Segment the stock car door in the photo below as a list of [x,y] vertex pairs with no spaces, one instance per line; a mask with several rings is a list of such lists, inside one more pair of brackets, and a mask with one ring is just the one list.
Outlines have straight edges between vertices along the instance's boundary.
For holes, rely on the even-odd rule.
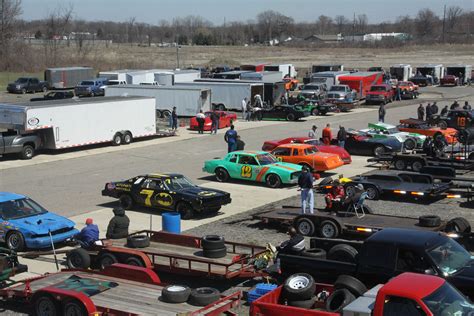
[[245,154],[240,154],[238,159],[238,163],[237,166],[240,173],[238,177],[238,178],[246,180],[250,180],[255,181],[257,176],[260,171],[260,169],[259,164],[254,156]]
[[161,179],[154,179],[146,178],[141,185],[141,189],[139,193],[139,203],[145,206],[150,207],[155,207],[159,208],[172,209],[173,203],[173,199],[166,189]]

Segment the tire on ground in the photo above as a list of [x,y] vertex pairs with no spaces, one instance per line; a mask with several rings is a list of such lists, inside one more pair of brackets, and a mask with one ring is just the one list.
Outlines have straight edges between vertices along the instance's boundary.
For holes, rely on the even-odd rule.
[[206,306],[220,299],[220,293],[217,289],[209,287],[200,287],[202,288],[197,288],[191,291],[188,302],[189,304],[197,306]]
[[348,290],[356,297],[362,296],[368,290],[366,286],[360,281],[356,278],[348,275],[340,275],[336,280],[334,284],[334,288],[337,289],[346,289]]
[[333,313],[339,312],[347,305],[353,301],[355,300],[355,298],[353,294],[349,291],[345,289],[338,289],[333,292],[329,297],[326,302],[326,310],[329,312],[335,312]]
[[396,159],[394,163],[394,165],[395,169],[400,170],[406,170],[407,166],[407,164],[405,160],[401,159]]
[[221,258],[226,256],[227,254],[227,248],[225,247],[221,248],[215,249],[203,249],[203,256],[207,258]]
[[285,280],[283,287],[284,293],[284,297],[288,300],[298,300],[298,301],[310,299],[314,294],[316,287],[315,281],[312,276],[306,273],[298,273],[292,275]]
[[314,258],[325,259],[327,255],[326,251],[324,249],[318,248],[309,248],[311,249],[307,249],[302,252],[301,255],[305,257],[310,257]]
[[68,268],[73,269],[87,269],[90,267],[91,263],[91,258],[89,254],[85,249],[81,248],[76,248],[67,253],[66,258],[66,263]]
[[435,215],[424,215],[419,217],[419,226],[424,227],[437,227],[441,225],[441,219],[439,216]]
[[127,237],[127,247],[132,248],[144,248],[149,246],[150,244],[150,238],[146,235],[133,235]]
[[447,232],[466,233],[470,233],[471,231],[471,226],[469,222],[465,218],[461,217],[457,217],[452,219],[447,222],[445,230]]
[[303,235],[304,236],[314,236],[316,231],[315,225],[311,219],[306,217],[299,217],[295,222],[295,228],[299,234]]
[[301,300],[287,301],[288,306],[298,307],[301,308],[308,309],[312,309],[316,301],[316,297],[314,295],[313,297],[307,300]]
[[225,247],[225,241],[224,237],[217,235],[206,235],[202,237],[201,242],[201,247],[206,250],[221,249]]
[[184,303],[188,301],[191,291],[192,290],[188,287],[183,285],[171,285],[164,287],[161,293],[161,298],[164,302],[171,303]]
[[355,263],[358,252],[355,248],[349,245],[345,244],[340,244],[333,246],[329,251],[327,257],[329,260],[333,260],[342,262]]

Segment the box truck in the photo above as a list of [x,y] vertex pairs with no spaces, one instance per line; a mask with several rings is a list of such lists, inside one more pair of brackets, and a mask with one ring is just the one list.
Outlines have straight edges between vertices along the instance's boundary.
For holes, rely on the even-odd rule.
[[171,114],[173,107],[176,106],[178,116],[195,116],[200,110],[207,111],[211,110],[211,89],[201,86],[174,86],[132,85],[118,85],[108,87],[105,91],[105,96],[135,96],[150,97],[154,98],[156,113],[157,117],[161,117],[168,118]]
[[340,85],[347,85],[352,89],[357,91],[357,95],[358,99],[364,99],[367,93],[373,85],[383,84],[383,72],[357,72],[351,74],[340,76],[338,80],[339,80]]
[[136,138],[156,135],[155,103],[153,98],[133,97],[114,97],[96,99],[80,98],[52,101],[46,101],[18,104],[0,104],[0,129],[14,130],[25,135],[39,135],[42,149],[61,149],[101,143],[110,143],[114,145],[129,144]]
[[65,67],[63,68],[47,68],[44,73],[44,78],[51,90],[52,89],[62,89],[73,88],[81,82],[81,81],[90,79],[95,77],[96,73],[94,69],[90,67]]

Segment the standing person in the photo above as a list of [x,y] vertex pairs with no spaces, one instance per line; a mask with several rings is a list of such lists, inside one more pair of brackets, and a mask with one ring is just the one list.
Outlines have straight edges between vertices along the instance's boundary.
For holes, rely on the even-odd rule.
[[262,98],[260,94],[256,94],[254,98],[254,101],[255,107],[263,108],[263,103]]
[[317,126],[315,125],[314,124],[308,133],[308,137],[312,139],[316,139],[316,136]]
[[237,133],[234,129],[234,125],[231,125],[229,130],[226,131],[224,138],[226,142],[228,145],[228,153],[232,152],[236,150],[237,140]]
[[78,242],[82,248],[88,248],[93,245],[95,241],[99,240],[99,230],[97,225],[93,224],[93,219],[91,218],[87,218],[85,223],[86,225],[75,237],[75,238]]
[[217,134],[217,131],[219,127],[219,115],[214,111],[212,111],[211,114],[210,119],[211,117],[211,133]]
[[312,214],[314,213],[314,204],[313,181],[313,177],[309,171],[307,167],[303,167],[302,172],[298,179],[298,184],[301,190],[301,192],[302,214],[306,214],[307,206],[307,202],[309,198],[309,213]]
[[434,102],[431,107],[431,113],[432,115],[436,115],[438,113],[439,109],[436,102]]
[[465,110],[471,110],[471,105],[467,102],[469,101],[465,101],[463,108]]
[[337,134],[337,138],[339,147],[344,148],[345,146],[345,141],[347,137],[347,133],[344,127],[342,126],[340,126]]
[[399,84],[397,84],[396,89],[396,99],[397,101],[401,101],[402,100],[401,97],[401,89]]
[[177,130],[178,122],[178,117],[176,111],[176,106],[175,108],[174,106],[171,114],[172,130],[175,131]]
[[426,112],[426,121],[430,122],[429,121],[431,120],[432,114],[431,104],[429,103],[428,103],[425,110]]
[[119,239],[128,237],[128,232],[130,221],[128,217],[125,213],[125,211],[122,207],[118,207],[113,209],[114,217],[110,220],[107,228],[106,237],[108,239]]
[[252,113],[252,105],[249,99],[246,104],[246,120],[249,121],[250,121]]
[[245,142],[242,141],[240,135],[237,135],[236,148],[237,151],[241,151],[244,150],[245,146]]
[[332,132],[330,127],[330,123],[327,123],[326,127],[323,129],[322,134],[322,139],[324,144],[326,145],[330,145],[332,138]]
[[205,115],[203,113],[201,109],[197,115],[196,114],[196,119],[198,123],[198,133],[203,135],[204,131]]
[[384,122],[384,119],[386,114],[385,105],[382,103],[379,108],[378,112],[379,122]]
[[241,103],[242,109],[242,119],[244,120],[246,119],[247,105],[247,97],[244,97],[243,101],[242,99],[242,105]]
[[418,120],[424,120],[425,110],[422,104],[420,104],[417,110],[417,114]]
[[450,110],[454,110],[458,109],[460,105],[459,104],[457,100],[455,100],[453,104],[450,106]]
[[464,84],[464,75],[461,71],[459,74],[459,85],[463,86]]
[[441,111],[440,116],[446,116],[449,110],[448,107],[448,105],[446,105]]

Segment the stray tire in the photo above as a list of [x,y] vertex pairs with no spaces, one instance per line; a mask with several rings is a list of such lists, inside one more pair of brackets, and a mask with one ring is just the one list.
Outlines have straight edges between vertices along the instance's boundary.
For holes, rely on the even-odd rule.
[[118,146],[122,144],[122,135],[120,133],[116,133],[118,134],[115,134],[112,140],[112,145],[117,146]]
[[62,315],[67,316],[79,316],[88,315],[88,313],[85,307],[82,303],[75,299],[70,299],[63,303]]
[[194,211],[192,207],[189,203],[185,202],[181,202],[177,204],[176,208],[176,212],[178,212],[181,216],[182,219],[189,219],[193,218],[194,212]]
[[358,252],[355,248],[349,245],[345,244],[340,244],[332,247],[329,251],[327,257],[329,260],[333,260],[342,262],[355,263]]
[[316,287],[315,281],[311,275],[304,273],[298,273],[292,275],[286,279],[284,285],[283,284],[284,296],[288,301],[295,300],[301,301],[302,300],[308,300],[312,298],[314,294]]
[[316,231],[315,226],[312,220],[308,218],[304,217],[298,218],[295,224],[295,228],[299,234],[303,235],[304,236],[314,236]]
[[106,252],[104,253],[103,253],[99,256],[98,261],[100,269],[102,270],[111,265],[115,263],[118,263],[118,258],[117,260],[116,256],[111,253]]
[[380,193],[378,189],[375,186],[369,185],[367,187],[366,185],[367,198],[370,200],[378,200],[380,195]]
[[288,113],[286,117],[286,120],[289,121],[294,121],[295,119],[295,115],[292,113]]
[[24,145],[20,154],[20,158],[25,160],[29,160],[29,159],[33,158],[34,154],[35,154],[35,150],[33,146],[31,145]]
[[216,168],[215,173],[215,174],[217,181],[222,182],[226,182],[228,181],[230,177],[229,174],[226,169],[222,168]]
[[356,297],[362,296],[368,290],[366,286],[360,281],[356,278],[348,275],[340,275],[337,279],[334,284],[334,288],[337,289],[346,289],[348,290]]
[[200,287],[202,288],[197,288],[191,291],[188,302],[189,304],[197,306],[206,306],[220,299],[220,293],[217,289],[208,287]]
[[411,167],[412,171],[417,172],[421,172],[419,171],[423,168],[423,164],[422,162],[417,160],[418,161],[413,161],[411,165]]
[[316,297],[313,296],[313,297],[307,300],[289,301],[287,301],[288,306],[290,306],[302,308],[307,309],[312,309],[316,301]]
[[385,147],[381,145],[377,146],[376,146],[373,151],[375,157],[380,156],[384,154],[385,152]]
[[122,143],[125,145],[127,145],[131,143],[133,139],[131,133],[127,132],[123,135],[122,139]]
[[188,301],[191,291],[192,290],[188,287],[183,285],[171,285],[164,287],[161,293],[161,298],[164,302],[171,303],[184,303]]
[[278,188],[280,187],[282,183],[280,177],[277,175],[275,174],[271,174],[266,177],[266,183],[268,187],[273,188]]
[[38,294],[36,298],[34,300],[34,314],[38,316],[54,316],[59,315],[58,306],[58,304],[56,300],[51,296],[47,294]]
[[439,216],[433,215],[424,215],[419,217],[419,226],[424,227],[437,227],[441,225],[441,220]]
[[405,140],[403,144],[405,149],[410,150],[411,150],[415,149],[416,145],[416,141],[412,138],[409,138]]
[[9,249],[14,251],[17,252],[23,251],[25,248],[25,242],[23,234],[18,231],[12,231],[7,234],[6,243]]
[[305,250],[301,253],[302,256],[307,257],[317,258],[321,259],[325,259],[327,255],[326,251],[324,249],[316,248],[313,248]]
[[138,267],[145,267],[145,263],[139,258],[135,256],[130,256],[125,260],[125,264]]
[[395,159],[394,166],[396,170],[406,170],[407,168],[407,163],[404,161],[406,160],[398,159],[396,161]]
[[332,312],[336,313],[341,311],[344,307],[356,299],[355,298],[354,296],[351,292],[346,289],[338,289],[333,292],[329,297],[326,302],[326,309],[328,312]]
[[319,231],[319,235],[324,238],[337,238],[339,235],[339,228],[337,224],[334,221],[330,220],[325,220],[320,224]]
[[124,194],[120,196],[119,200],[120,204],[124,209],[129,210],[133,208],[134,204],[133,198],[129,195],[128,194]]
[[226,256],[227,254],[227,248],[225,247],[217,249],[203,249],[203,256],[207,258],[221,258]]
[[465,218],[461,217],[450,219],[446,225],[445,231],[448,232],[463,233],[467,233],[465,234],[471,233],[471,226],[470,224]]
[[91,259],[89,254],[85,249],[81,248],[76,248],[69,252],[66,257],[66,263],[69,269],[87,269],[90,267],[91,263]]
[[217,235],[205,235],[201,240],[201,247],[204,249],[210,250],[217,249],[221,249],[226,246],[225,245],[225,241],[224,237]]
[[132,248],[144,248],[149,246],[150,244],[150,238],[146,235],[133,235],[128,237],[127,238],[127,247]]

